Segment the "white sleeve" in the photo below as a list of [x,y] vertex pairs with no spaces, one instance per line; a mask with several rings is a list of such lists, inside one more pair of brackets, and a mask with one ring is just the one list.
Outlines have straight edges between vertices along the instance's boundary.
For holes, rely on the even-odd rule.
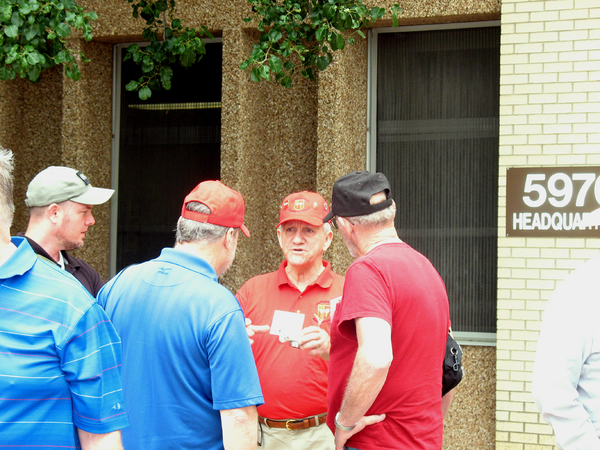
[[581,370],[593,351],[593,332],[590,328],[595,320],[588,319],[591,312],[574,306],[572,300],[577,291],[564,289],[554,295],[548,304],[544,316],[534,364],[532,390],[534,400],[544,419],[553,427],[557,446],[564,450],[600,450],[600,440],[594,424],[583,403],[586,397],[579,394],[580,377],[585,377],[585,371]]

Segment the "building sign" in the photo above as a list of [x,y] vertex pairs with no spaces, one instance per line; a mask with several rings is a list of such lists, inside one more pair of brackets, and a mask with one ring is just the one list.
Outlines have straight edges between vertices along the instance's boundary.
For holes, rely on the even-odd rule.
[[575,167],[511,168],[507,169],[506,204],[506,224],[507,236],[544,237],[600,237],[600,226],[586,226],[585,220],[590,212],[600,208],[600,167],[579,166]]

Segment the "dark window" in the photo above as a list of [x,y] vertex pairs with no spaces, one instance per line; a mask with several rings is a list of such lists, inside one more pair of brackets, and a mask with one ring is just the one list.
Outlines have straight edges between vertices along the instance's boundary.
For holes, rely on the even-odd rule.
[[[175,67],[171,90],[153,93],[150,99],[141,102],[136,92],[126,92],[125,87],[128,82],[140,76],[140,68],[131,61],[123,62],[120,75],[120,123],[118,161],[118,198],[116,270],[156,257],[163,247],[173,246],[175,237],[174,231],[184,197],[202,180],[220,179],[221,101],[222,67],[222,43],[211,43],[207,46],[207,52],[200,62],[189,68]],[[120,59],[126,50],[122,49],[117,53]]]
[[377,132],[376,167],[389,177],[398,209],[396,223],[401,239],[429,258],[441,275],[448,290],[453,326],[455,331],[496,333],[498,180],[500,33],[499,27],[485,27],[377,34]]

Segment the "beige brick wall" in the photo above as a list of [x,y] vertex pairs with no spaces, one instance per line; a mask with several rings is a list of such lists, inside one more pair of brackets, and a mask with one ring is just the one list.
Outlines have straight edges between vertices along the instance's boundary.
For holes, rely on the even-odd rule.
[[574,269],[599,252],[600,239],[556,238],[507,238],[505,227],[505,203],[506,171],[507,167],[575,166],[600,164],[600,3],[596,0],[502,0],[500,131],[500,178],[498,278],[498,307],[496,445],[497,450],[527,450],[555,448],[552,429],[541,417],[531,397],[531,376],[537,339],[546,302],[558,283]]

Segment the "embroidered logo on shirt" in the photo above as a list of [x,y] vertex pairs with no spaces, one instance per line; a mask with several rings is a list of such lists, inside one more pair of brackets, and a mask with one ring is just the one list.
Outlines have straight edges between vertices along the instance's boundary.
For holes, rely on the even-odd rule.
[[330,318],[330,301],[325,301],[317,304],[317,312],[314,316],[313,321],[317,322],[319,325],[323,322],[328,321]]

